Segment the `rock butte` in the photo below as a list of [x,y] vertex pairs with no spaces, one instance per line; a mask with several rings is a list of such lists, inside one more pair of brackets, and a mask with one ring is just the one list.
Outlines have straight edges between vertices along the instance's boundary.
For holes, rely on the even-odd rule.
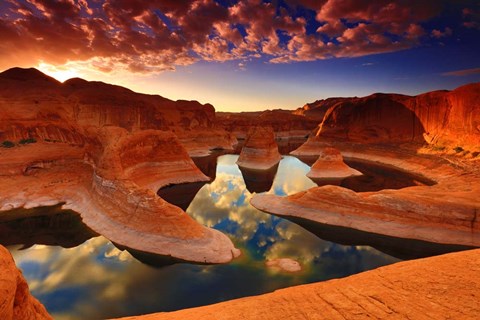
[[362,173],[350,167],[344,163],[343,158],[339,150],[331,147],[327,147],[322,150],[320,150],[320,154],[316,162],[312,165],[311,170],[307,173],[307,177],[316,180],[321,180],[327,182],[330,180],[335,181],[340,181],[345,178],[362,175]]
[[262,170],[267,170],[278,164],[281,159],[281,156],[278,150],[278,147],[275,141],[274,132],[271,127],[261,127],[257,126],[250,129],[248,133],[247,138],[237,161],[238,166],[249,169]]
[[480,315],[480,264],[480,249],[399,263],[365,272],[345,278],[287,288],[263,295],[238,299],[212,305],[166,313],[162,313],[124,318],[122,320],[135,320],[218,319],[224,320],[245,319],[388,319],[477,319]]
[[[461,87],[451,92],[445,91],[429,93],[414,97],[378,94],[363,98],[342,99],[328,108],[316,135],[291,154],[301,157],[318,155],[326,147],[334,146],[340,150],[344,158],[384,165],[435,181],[433,186],[420,185],[397,190],[383,190],[376,192],[357,193],[344,188],[333,186],[318,187],[284,198],[271,195],[255,195],[251,201],[252,205],[261,210],[282,216],[308,220],[324,224],[341,226],[384,235],[435,242],[473,246],[480,246],[480,223],[476,216],[480,210],[480,176],[479,159],[473,151],[477,150],[480,137],[480,83]],[[439,154],[434,150],[473,150],[471,158]],[[424,154],[424,149],[433,154]],[[423,146],[430,143],[428,149]]]
[[8,250],[4,247],[0,245],[0,319],[5,320],[30,319],[43,320],[49,320],[53,319],[47,312],[43,305],[30,295],[27,284],[20,270],[18,270],[12,257]]
[[[209,105],[203,106],[196,102],[174,102],[158,96],[141,95],[120,87],[77,79],[72,79],[62,84],[34,69],[13,68],[0,74],[0,141],[12,141],[16,143],[13,148],[0,148],[0,211],[63,204],[63,208],[79,212],[84,223],[116,244],[142,252],[151,253],[183,260],[204,263],[226,263],[239,254],[228,237],[215,230],[201,226],[179,208],[161,199],[156,193],[159,188],[169,184],[210,180],[194,164],[185,147],[195,150],[202,143],[206,154],[210,148],[231,147],[228,133],[213,127],[214,109]],[[208,131],[218,141],[213,145],[197,139],[196,128],[200,131]],[[178,133],[184,141],[191,140],[184,145],[174,132]],[[149,129],[160,128],[168,131]]]

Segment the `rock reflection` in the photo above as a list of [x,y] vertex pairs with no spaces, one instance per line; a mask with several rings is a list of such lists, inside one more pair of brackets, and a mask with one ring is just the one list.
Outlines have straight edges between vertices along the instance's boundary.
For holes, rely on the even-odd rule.
[[391,256],[404,260],[423,258],[457,251],[472,249],[473,247],[466,246],[434,243],[419,240],[398,238],[367,232],[350,228],[323,224],[316,222],[294,217],[288,219],[303,227],[322,239],[347,246],[369,246],[374,248]]
[[239,167],[243,177],[247,190],[251,193],[257,193],[266,192],[270,190],[271,188],[278,169],[278,164],[267,170],[258,170],[241,167]]
[[75,212],[68,210],[62,210],[60,205],[55,206],[29,209],[15,209],[0,215],[0,244],[7,246],[22,244],[25,249],[35,244],[50,245],[54,245],[69,248],[77,246],[89,239],[98,236],[96,233],[83,224],[80,215]]
[[173,185],[166,186],[158,190],[157,194],[164,200],[181,208],[185,211],[189,206],[192,201],[198,192],[207,182],[195,182],[193,183],[185,183]]

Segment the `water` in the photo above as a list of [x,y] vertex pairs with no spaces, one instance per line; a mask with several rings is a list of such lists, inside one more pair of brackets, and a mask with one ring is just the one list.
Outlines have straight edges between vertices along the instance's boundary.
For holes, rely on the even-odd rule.
[[[315,183],[305,177],[310,167],[294,157],[285,156],[279,165],[276,174],[269,173],[262,175],[243,172],[249,185],[247,189],[242,173],[236,165],[237,155],[224,155],[219,157],[216,169],[212,173],[211,165],[207,166],[216,180],[206,185],[181,186],[181,194],[194,199],[189,203],[171,188],[163,191],[165,198],[188,208],[187,212],[200,223],[226,233],[243,253],[241,257],[226,265],[197,265],[184,263],[158,267],[144,264],[125,251],[121,251],[102,236],[93,237],[89,229],[72,222],[71,212],[62,213],[57,211],[39,220],[0,222],[0,230],[14,229],[26,224],[31,226],[29,233],[18,238],[0,237],[0,242],[8,245],[18,265],[22,270],[30,286],[31,291],[56,319],[99,319],[175,310],[214,303],[240,297],[265,293],[284,287],[342,277],[399,261],[392,247],[379,247],[389,255],[372,247],[379,243],[361,233],[351,237],[351,230],[318,231],[318,226],[310,229],[325,238],[339,243],[324,240],[293,222],[261,212],[249,205],[252,194],[248,189],[259,192],[268,188],[268,193],[284,196],[314,187]],[[270,269],[265,266],[266,259],[290,258],[299,262],[304,270],[297,273],[288,273]],[[65,229],[60,226],[66,220],[76,228],[74,234],[80,234],[75,241],[65,235]],[[20,250],[25,244],[30,247]]]

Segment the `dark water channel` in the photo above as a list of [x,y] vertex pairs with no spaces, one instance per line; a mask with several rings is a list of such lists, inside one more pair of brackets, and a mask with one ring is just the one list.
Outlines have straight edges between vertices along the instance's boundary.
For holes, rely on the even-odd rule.
[[[174,310],[215,303],[240,297],[270,292],[279,288],[343,277],[399,261],[458,249],[408,240],[388,238],[344,228],[312,225],[304,221],[293,222],[258,211],[248,203],[254,193],[265,192],[282,196],[293,194],[317,185],[305,176],[310,167],[294,157],[285,156],[273,173],[242,172],[235,163],[237,154],[195,160],[201,169],[214,179],[208,184],[188,184],[164,188],[158,192],[164,199],[181,207],[201,224],[217,229],[227,234],[243,253],[241,257],[226,265],[198,265],[185,263],[162,266],[154,266],[143,263],[126,251],[119,250],[105,238],[96,235],[83,225],[75,213],[55,207],[36,209],[31,218],[15,219],[15,212],[0,221],[0,242],[9,248],[28,281],[32,293],[44,304],[55,319],[99,319]],[[264,261],[277,258],[289,258],[298,261],[302,267],[302,272],[290,273],[267,268]],[[380,178],[371,178],[374,185],[397,186],[388,176],[380,172]],[[357,181],[356,186],[363,184]]]

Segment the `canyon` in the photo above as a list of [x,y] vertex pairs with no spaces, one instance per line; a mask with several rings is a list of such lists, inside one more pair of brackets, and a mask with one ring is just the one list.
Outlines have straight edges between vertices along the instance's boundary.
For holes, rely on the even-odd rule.
[[[183,100],[173,101],[157,95],[140,94],[118,86],[75,78],[61,83],[34,69],[12,68],[0,74],[0,215],[11,221],[35,216],[35,208],[48,207],[72,210],[95,233],[102,235],[118,248],[135,254],[160,256],[165,263],[188,262],[203,264],[223,264],[245,258],[227,234],[202,224],[186,213],[193,195],[186,193],[178,207],[166,194],[162,199],[162,191],[176,185],[196,184],[195,192],[214,179],[216,172],[206,159],[219,156],[214,153],[238,153],[238,169],[250,194],[246,199],[257,209],[292,221],[306,228],[347,228],[374,235],[470,248],[480,247],[480,198],[480,83],[469,84],[450,91],[436,91],[414,96],[378,93],[362,98],[334,98],[319,100],[292,111],[280,110],[236,114],[217,112],[212,105]],[[382,317],[415,318],[460,317],[474,320],[480,313],[477,294],[480,284],[477,280],[479,250],[469,251],[398,263],[342,279],[289,288],[262,295],[181,311],[134,317],[129,319],[244,319],[287,317],[305,319],[321,319]],[[14,314],[37,314],[26,318],[50,319],[45,310],[26,290],[26,284],[6,250],[0,247],[1,267],[8,268],[7,287],[0,296],[6,300],[5,319],[15,319]],[[343,186],[343,182],[363,173],[350,166],[351,162],[395,169],[409,176],[414,184],[406,187],[357,192]],[[307,176],[318,184],[300,192],[280,195],[269,192],[284,155],[289,153],[312,166]],[[266,266],[296,273],[302,269],[299,262],[286,258],[270,259]],[[19,302],[15,294],[15,285],[23,288]]]

